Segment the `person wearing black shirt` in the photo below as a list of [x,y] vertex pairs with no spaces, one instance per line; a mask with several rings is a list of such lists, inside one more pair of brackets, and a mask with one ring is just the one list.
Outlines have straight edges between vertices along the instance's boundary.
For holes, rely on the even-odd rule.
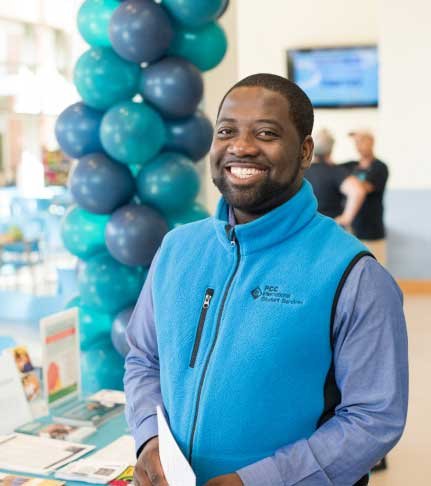
[[368,246],[382,265],[386,262],[386,253],[385,230],[383,218],[384,211],[383,202],[384,192],[389,173],[388,168],[385,163],[375,157],[374,152],[374,138],[372,133],[366,130],[359,130],[349,133],[352,137],[360,157],[359,161],[351,161],[341,165],[347,170],[349,174],[355,176],[362,184],[366,192],[366,196],[362,206],[358,212],[352,223],[352,232]]
[[350,226],[353,220],[360,209],[365,197],[365,190],[356,177],[350,175],[346,168],[333,163],[331,156],[334,143],[334,139],[331,134],[327,129],[321,129],[314,134],[314,160],[310,167],[304,174],[306,179],[311,183],[314,192],[318,201],[318,210],[323,214],[335,219],[341,225],[346,227]]

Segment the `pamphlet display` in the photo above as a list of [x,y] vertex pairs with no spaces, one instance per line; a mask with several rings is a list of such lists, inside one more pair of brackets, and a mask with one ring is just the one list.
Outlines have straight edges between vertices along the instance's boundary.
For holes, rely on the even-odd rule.
[[42,356],[44,375],[43,379],[44,383],[45,393],[49,406],[56,406],[74,397],[78,398],[80,391],[80,360],[78,312],[77,308],[73,308],[68,310],[54,314],[40,320],[40,328],[42,344]]
[[8,434],[13,432],[14,428],[24,423],[32,420],[32,416],[29,404],[26,398],[19,373],[12,356],[10,353],[5,352],[0,357],[0,434]]

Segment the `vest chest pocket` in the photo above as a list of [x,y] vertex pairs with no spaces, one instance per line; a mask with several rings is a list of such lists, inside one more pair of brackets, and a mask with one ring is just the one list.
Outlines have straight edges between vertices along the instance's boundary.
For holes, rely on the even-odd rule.
[[190,361],[189,366],[190,368],[194,368],[197,356],[205,322],[206,316],[214,293],[214,289],[207,288],[205,292],[204,300],[201,309],[197,328],[196,333],[194,344]]

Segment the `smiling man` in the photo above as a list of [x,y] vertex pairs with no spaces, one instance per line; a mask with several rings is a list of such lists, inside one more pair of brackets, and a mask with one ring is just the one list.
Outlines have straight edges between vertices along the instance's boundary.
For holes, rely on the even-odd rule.
[[407,341],[401,293],[389,274],[380,266],[361,243],[317,211],[317,203],[310,186],[302,177],[312,158],[313,109],[308,98],[299,87],[284,78],[269,74],[256,74],[238,82],[221,101],[211,152],[212,179],[223,195],[214,217],[177,228],[166,236],[154,260],[127,331],[131,351],[127,357],[125,381],[128,418],[136,443],[138,457],[134,482],[142,486],[167,484],[160,464],[155,410],[157,403],[163,405],[176,440],[195,471],[199,486],[367,485],[369,469],[396,444],[404,428],[407,406]]

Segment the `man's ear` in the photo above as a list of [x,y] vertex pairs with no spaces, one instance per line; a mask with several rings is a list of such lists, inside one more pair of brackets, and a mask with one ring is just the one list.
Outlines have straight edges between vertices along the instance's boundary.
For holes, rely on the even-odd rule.
[[312,135],[307,135],[304,140],[302,144],[301,151],[301,168],[304,170],[309,168],[313,156],[314,146],[314,142],[311,136]]

